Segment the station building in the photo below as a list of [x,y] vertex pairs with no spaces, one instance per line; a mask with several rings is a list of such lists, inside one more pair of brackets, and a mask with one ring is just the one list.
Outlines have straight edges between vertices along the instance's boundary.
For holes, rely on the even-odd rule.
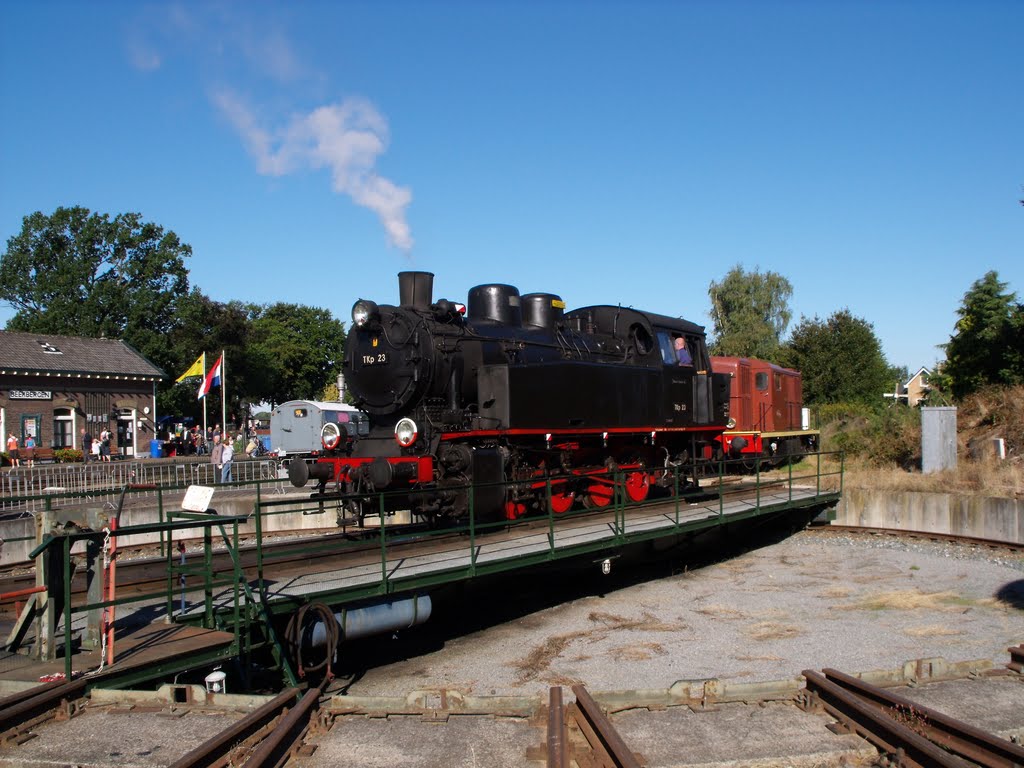
[[155,437],[157,383],[168,376],[125,342],[119,340],[0,331],[0,428],[4,440],[13,432],[22,448],[28,435],[34,436],[37,450],[44,456],[52,449],[81,447],[80,429],[84,427],[96,439],[105,428],[112,432],[111,455],[129,456],[148,451],[149,441]]

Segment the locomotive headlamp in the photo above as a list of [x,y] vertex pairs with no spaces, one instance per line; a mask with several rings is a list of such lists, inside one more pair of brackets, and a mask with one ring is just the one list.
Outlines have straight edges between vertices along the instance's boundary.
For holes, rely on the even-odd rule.
[[321,439],[323,447],[329,451],[336,449],[341,444],[343,432],[347,432],[344,426],[332,422],[328,422],[323,425],[321,432]]
[[408,447],[415,443],[418,436],[418,428],[415,422],[410,418],[401,418],[396,425],[395,430],[395,438],[399,445],[403,447]]
[[727,425],[727,429],[732,429],[736,426],[736,422],[734,418],[730,418],[727,422],[726,427]]
[[378,318],[379,314],[378,306],[372,301],[360,299],[353,305],[352,312],[352,321],[356,327],[364,327],[372,321]]

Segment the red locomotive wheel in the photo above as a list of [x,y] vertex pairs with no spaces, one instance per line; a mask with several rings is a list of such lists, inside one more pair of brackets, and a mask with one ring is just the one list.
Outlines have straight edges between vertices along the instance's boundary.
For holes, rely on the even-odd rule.
[[569,490],[568,492],[556,493],[553,492],[550,499],[552,511],[556,514],[563,514],[571,510],[575,500],[575,492]]
[[626,476],[625,485],[626,494],[630,501],[638,503],[646,499],[648,495],[650,487],[650,480],[647,472],[631,472]]
[[613,487],[609,484],[595,482],[590,484],[587,488],[586,494],[584,498],[584,504],[589,508],[602,508],[607,506],[611,503],[613,496]]
[[526,511],[526,505],[520,501],[510,500],[506,500],[505,505],[505,511],[506,519],[511,521],[516,520],[524,516]]

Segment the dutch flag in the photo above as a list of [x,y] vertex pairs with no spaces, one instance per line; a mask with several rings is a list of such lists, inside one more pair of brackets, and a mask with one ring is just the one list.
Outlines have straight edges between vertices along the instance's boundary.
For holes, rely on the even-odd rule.
[[223,358],[223,354],[206,375],[198,391],[197,399],[201,399],[207,395],[213,387],[221,385],[221,371]]

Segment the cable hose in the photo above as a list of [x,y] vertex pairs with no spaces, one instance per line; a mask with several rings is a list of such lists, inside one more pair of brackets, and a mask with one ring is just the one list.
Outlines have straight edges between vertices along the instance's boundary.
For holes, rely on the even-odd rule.
[[[299,676],[303,678],[326,667],[326,678],[330,680],[335,677],[331,665],[338,646],[340,637],[340,628],[333,612],[328,606],[322,603],[307,603],[299,608],[291,617],[285,631],[285,638],[291,650]],[[302,644],[303,630],[308,612],[314,613],[323,622],[326,635],[324,657],[319,663],[308,665],[303,657]]]

